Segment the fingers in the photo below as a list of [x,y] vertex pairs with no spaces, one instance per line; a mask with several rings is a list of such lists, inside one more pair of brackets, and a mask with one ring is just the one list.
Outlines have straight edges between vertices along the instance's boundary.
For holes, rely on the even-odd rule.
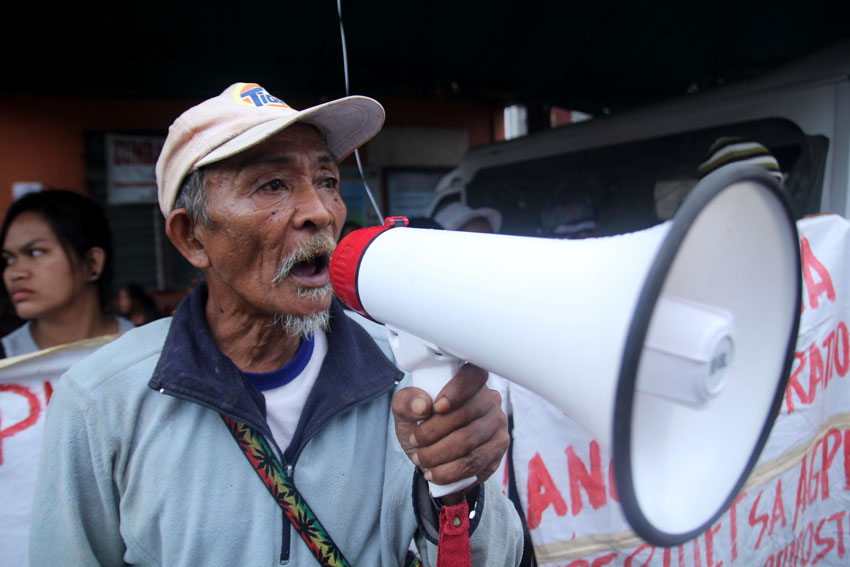
[[434,402],[434,411],[438,413],[446,413],[457,407],[461,406],[484,387],[488,378],[488,372],[476,366],[467,363],[463,365],[455,376],[446,385],[437,396]]
[[427,480],[440,484],[445,484],[473,476],[481,482],[493,474],[498,467],[510,441],[507,429],[507,420],[501,409],[499,393],[485,388],[466,405],[446,415],[436,414],[413,430],[408,439],[409,454],[413,460],[423,471]]
[[425,479],[439,485],[449,484],[465,478],[476,477],[478,483],[482,483],[496,472],[507,449],[507,444],[494,440],[460,459],[432,467],[421,465]]
[[447,484],[471,477],[483,482],[497,470],[510,442],[506,417],[501,407],[501,395],[485,386],[489,373],[468,363],[444,386],[433,403],[425,391],[414,387],[405,388],[397,392],[392,402],[397,437],[405,453],[423,472],[426,479],[437,484]]

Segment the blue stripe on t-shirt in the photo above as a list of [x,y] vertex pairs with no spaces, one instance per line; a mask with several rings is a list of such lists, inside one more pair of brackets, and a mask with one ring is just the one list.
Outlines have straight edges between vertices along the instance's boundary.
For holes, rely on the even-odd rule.
[[300,346],[291,361],[281,368],[267,373],[255,373],[245,372],[244,374],[259,391],[270,390],[282,386],[290,382],[302,372],[311,358],[314,348],[314,338],[312,334],[309,337],[302,339]]

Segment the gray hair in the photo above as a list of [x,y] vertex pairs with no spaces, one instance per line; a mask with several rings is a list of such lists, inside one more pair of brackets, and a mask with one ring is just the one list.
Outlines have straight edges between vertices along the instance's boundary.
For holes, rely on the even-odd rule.
[[187,176],[184,180],[178,192],[173,209],[184,208],[191,223],[206,226],[210,225],[210,216],[205,191],[206,172],[204,168],[200,168]]

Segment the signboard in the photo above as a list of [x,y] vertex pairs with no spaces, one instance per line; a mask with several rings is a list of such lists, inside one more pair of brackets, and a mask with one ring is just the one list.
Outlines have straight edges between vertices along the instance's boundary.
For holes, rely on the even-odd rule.
[[400,170],[386,170],[386,175],[389,206],[389,215],[396,216],[404,216],[409,218],[425,216],[434,197],[436,186],[448,170],[414,170],[402,169]]
[[109,205],[122,204],[154,204],[158,203],[155,173],[155,165],[165,140],[165,136],[151,136],[116,134],[105,134],[107,199]]

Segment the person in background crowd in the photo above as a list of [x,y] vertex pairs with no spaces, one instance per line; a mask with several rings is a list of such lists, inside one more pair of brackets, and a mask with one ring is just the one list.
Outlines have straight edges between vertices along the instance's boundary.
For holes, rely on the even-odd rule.
[[454,201],[436,210],[431,218],[446,230],[452,230],[485,233],[498,233],[501,227],[501,214],[495,209],[485,207],[476,209],[472,209],[467,205],[458,201]]
[[698,167],[698,178],[701,179],[726,165],[734,163],[743,163],[760,166],[777,179],[782,184],[785,178],[777,160],[765,146],[757,142],[738,136],[729,136],[719,138],[712,144],[707,153],[706,159]]
[[25,324],[2,338],[2,345],[6,356],[14,356],[85,339],[127,331],[134,325],[126,319],[105,313],[111,299],[112,267],[112,248],[110,228],[101,207],[89,198],[70,191],[48,190],[25,195],[12,203],[5,216],[0,234],[2,254],[4,288],[19,318],[26,320]]
[[[520,520],[492,476],[510,441],[498,394],[486,388],[487,372],[466,364],[434,400],[408,382],[333,297],[327,266],[347,213],[339,191],[339,162],[374,135],[383,123],[384,109],[373,99],[350,96],[298,112],[255,83],[238,83],[183,113],[171,126],[156,167],[160,206],[169,238],[190,263],[204,272],[204,279],[169,317],[135,329],[95,352],[64,374],[51,399],[45,426],[44,452],[52,458],[38,468],[30,545],[31,565],[122,565],[403,565],[413,538],[424,565],[437,565],[438,549],[457,550],[478,566],[515,567],[523,550]],[[476,485],[436,500],[429,495],[427,481],[445,484],[476,476]]]
[[131,321],[134,325],[139,326],[155,320],[160,317],[153,299],[144,289],[140,284],[130,282],[124,285],[120,288],[116,297],[116,306],[117,312]]

